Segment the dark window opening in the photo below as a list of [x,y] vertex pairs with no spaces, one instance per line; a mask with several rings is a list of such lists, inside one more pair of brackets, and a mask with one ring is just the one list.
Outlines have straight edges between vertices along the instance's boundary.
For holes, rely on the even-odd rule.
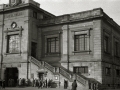
[[33,42],[32,41],[31,50],[31,56],[35,58],[36,58],[36,53],[37,47],[37,43]]
[[106,75],[110,75],[111,73],[111,69],[108,67],[105,68],[105,73]]
[[33,11],[33,17],[37,19],[37,12]]
[[120,76],[120,70],[118,69],[116,69],[116,76]]
[[110,37],[106,36],[104,38],[104,52],[109,53],[110,53],[110,45],[109,38]]
[[118,55],[119,53],[119,46],[118,42],[115,42],[115,56],[120,56]]

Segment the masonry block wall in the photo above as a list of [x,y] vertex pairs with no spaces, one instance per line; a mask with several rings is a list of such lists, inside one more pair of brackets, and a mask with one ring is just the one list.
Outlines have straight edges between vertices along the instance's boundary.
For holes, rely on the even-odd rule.
[[[4,12],[4,24],[3,39],[3,68],[9,68],[14,67],[23,66],[23,67],[17,68],[21,70],[24,67],[26,70],[23,71],[25,71],[24,74],[26,75],[21,76],[21,75],[18,77],[22,77],[26,78],[27,72],[26,72],[27,70],[27,69],[23,63],[26,63],[27,61],[27,53],[28,37],[28,10],[14,10],[16,11],[9,12],[5,11],[7,12]],[[20,51],[19,53],[13,54],[7,53],[7,45],[8,35],[19,35],[19,39],[20,45],[19,47]],[[12,23],[15,22],[16,24],[16,26],[14,30],[12,27]],[[2,35],[2,26],[0,29]],[[1,17],[3,14],[0,15],[0,16]],[[1,40],[2,42],[2,38],[1,36]],[[19,73],[20,75],[20,72]]]
[[[120,60],[115,54],[116,50],[115,52],[115,46],[116,48],[115,44],[116,40],[119,44],[120,42],[120,34],[119,29],[116,25],[116,27],[112,25],[114,23],[108,23],[108,20],[104,20],[103,18],[102,25],[102,37],[101,35],[102,39],[102,61],[103,65],[102,70],[103,68],[103,75],[102,73],[103,78],[103,82],[104,86],[109,88],[110,87],[119,87],[119,82],[120,84],[119,80],[120,82],[120,77],[118,76],[117,75],[117,70],[119,70],[120,68]],[[110,51],[109,53],[105,53],[104,48],[104,41],[105,35],[108,35],[110,42],[109,40],[110,44],[109,42],[110,46]],[[110,75],[106,75],[106,68],[110,68]],[[119,52],[119,47],[118,50]]]

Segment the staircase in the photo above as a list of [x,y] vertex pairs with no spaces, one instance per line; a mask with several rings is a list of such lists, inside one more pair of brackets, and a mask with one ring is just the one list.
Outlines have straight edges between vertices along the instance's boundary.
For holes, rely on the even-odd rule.
[[[68,81],[70,86],[71,86],[71,85],[75,78],[78,84],[78,88],[82,88],[79,90],[94,90],[92,89],[97,90],[98,90],[99,83],[95,80],[90,78],[87,78],[82,75],[78,75],[73,73],[74,72],[69,71],[63,67],[62,66],[60,67],[54,67],[48,63],[43,61],[40,61],[36,59],[35,58],[30,56],[29,61],[33,63],[39,67],[43,67],[47,69],[49,71],[53,73],[53,75],[58,75],[61,81],[62,79],[63,81],[64,82],[64,80],[67,80]],[[63,82],[61,85],[64,86],[64,84]]]

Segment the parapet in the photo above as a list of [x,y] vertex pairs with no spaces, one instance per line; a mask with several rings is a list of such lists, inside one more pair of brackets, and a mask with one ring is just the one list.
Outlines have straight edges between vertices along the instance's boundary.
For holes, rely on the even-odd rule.
[[40,6],[40,4],[32,0],[14,0],[17,2],[12,3],[11,4],[9,0],[9,4],[2,4],[0,5],[0,9],[3,9],[17,6],[27,4],[31,4],[39,8]]

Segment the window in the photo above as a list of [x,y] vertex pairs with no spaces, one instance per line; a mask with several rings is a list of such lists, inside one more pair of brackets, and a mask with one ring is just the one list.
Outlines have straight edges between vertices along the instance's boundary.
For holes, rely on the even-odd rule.
[[75,67],[73,68],[73,72],[79,74],[84,73],[88,73],[88,67],[87,66],[83,66],[81,67]]
[[74,42],[75,40],[74,45],[75,46],[74,51],[83,51],[87,50],[87,34],[83,34],[79,35],[75,35],[75,36]]
[[120,76],[120,70],[118,69],[116,69],[116,76]]
[[106,75],[110,75],[111,73],[111,69],[108,67],[106,67],[105,70]]
[[110,47],[109,38],[110,37],[106,36],[104,38],[104,52],[109,53],[110,53]]
[[37,12],[33,11],[33,17],[37,19]]
[[58,53],[59,51],[59,41],[58,37],[53,37],[51,38],[47,38],[47,53]]
[[115,42],[115,56],[120,56],[118,55],[119,51],[119,46],[118,42]]
[[36,53],[37,47],[37,43],[33,42],[32,41],[31,48],[31,57],[32,55],[35,59],[36,57]]
[[7,53],[20,53],[20,44],[19,35],[9,35],[7,38]]

